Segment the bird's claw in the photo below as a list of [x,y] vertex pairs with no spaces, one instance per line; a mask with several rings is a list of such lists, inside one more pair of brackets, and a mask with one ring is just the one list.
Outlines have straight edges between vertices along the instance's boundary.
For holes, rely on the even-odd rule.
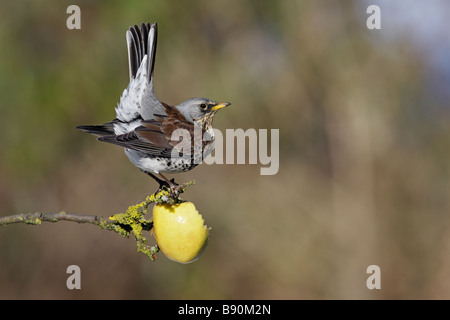
[[162,191],[168,191],[169,193],[168,197],[173,200],[177,200],[178,199],[180,194],[181,194],[185,191],[186,187],[186,185],[180,185],[174,181],[173,177],[170,181],[170,185],[167,181],[161,180],[159,182],[160,184],[158,189],[157,192],[158,193]]

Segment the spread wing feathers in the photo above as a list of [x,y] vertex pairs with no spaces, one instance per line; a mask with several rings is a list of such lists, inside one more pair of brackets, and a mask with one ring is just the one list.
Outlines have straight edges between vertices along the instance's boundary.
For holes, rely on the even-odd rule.
[[193,154],[194,150],[194,124],[186,120],[179,112],[176,108],[169,106],[165,104],[167,115],[154,114],[154,119],[142,121],[141,125],[137,127],[132,131],[121,135],[102,135],[97,140],[118,145],[127,148],[143,152],[152,156],[171,157],[173,150],[181,154]]
[[135,130],[125,134],[114,136],[116,135],[102,136],[97,140],[121,146],[125,148],[132,149],[143,152],[150,155],[156,156],[167,157],[171,157],[172,148],[166,148],[155,145],[144,139],[139,136],[137,129],[142,128],[139,127]]

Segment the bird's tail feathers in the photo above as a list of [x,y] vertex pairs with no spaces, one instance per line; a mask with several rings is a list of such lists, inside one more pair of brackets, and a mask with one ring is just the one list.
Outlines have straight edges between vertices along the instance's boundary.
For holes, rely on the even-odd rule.
[[152,82],[156,52],[157,36],[157,23],[150,24],[148,23],[142,23],[140,28],[136,25],[130,27],[126,34],[129,63],[130,81],[135,77],[142,62],[146,54],[147,56],[147,63],[146,68],[148,80],[148,83]]

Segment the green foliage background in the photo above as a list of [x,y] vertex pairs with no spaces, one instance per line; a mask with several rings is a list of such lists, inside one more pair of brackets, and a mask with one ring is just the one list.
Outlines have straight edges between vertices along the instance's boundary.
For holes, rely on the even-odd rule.
[[[174,105],[195,95],[233,103],[216,116],[215,128],[280,128],[280,171],[274,176],[259,176],[260,165],[203,165],[176,178],[180,183],[194,179],[198,182],[184,196],[194,202],[212,229],[208,248],[197,262],[187,265],[176,264],[160,254],[156,263],[136,251],[134,241],[90,226],[70,223],[46,224],[37,227],[16,225],[0,228],[0,298],[7,299],[93,299],[315,299],[450,298],[450,264],[449,101],[436,99],[426,83],[424,55],[414,47],[413,36],[389,41],[381,38],[381,31],[369,31],[365,25],[367,3],[354,1],[159,1],[91,1],[24,0],[0,2],[0,136],[3,144],[0,153],[0,215],[61,211],[108,216],[120,212],[155,191],[155,183],[129,163],[121,148],[96,142],[94,138],[74,129],[79,124],[99,124],[113,119],[116,104],[128,82],[125,30],[132,24],[157,21],[160,27],[155,77],[156,93],[161,100]],[[66,266],[77,264],[82,270],[82,289],[73,291],[66,289]],[[366,289],[366,267],[379,264],[382,274],[382,291]],[[73,3],[81,6],[81,30],[66,29],[66,7]]]

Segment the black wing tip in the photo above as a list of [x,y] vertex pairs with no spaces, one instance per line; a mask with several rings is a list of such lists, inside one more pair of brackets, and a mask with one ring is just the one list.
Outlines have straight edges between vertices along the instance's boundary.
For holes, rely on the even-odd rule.
[[77,129],[88,132],[92,127],[96,127],[95,126],[87,125],[79,125],[81,126],[77,126],[76,129]]
[[99,136],[99,137],[114,134],[114,130],[112,126],[112,122],[102,125],[80,125],[75,128],[91,134]]

